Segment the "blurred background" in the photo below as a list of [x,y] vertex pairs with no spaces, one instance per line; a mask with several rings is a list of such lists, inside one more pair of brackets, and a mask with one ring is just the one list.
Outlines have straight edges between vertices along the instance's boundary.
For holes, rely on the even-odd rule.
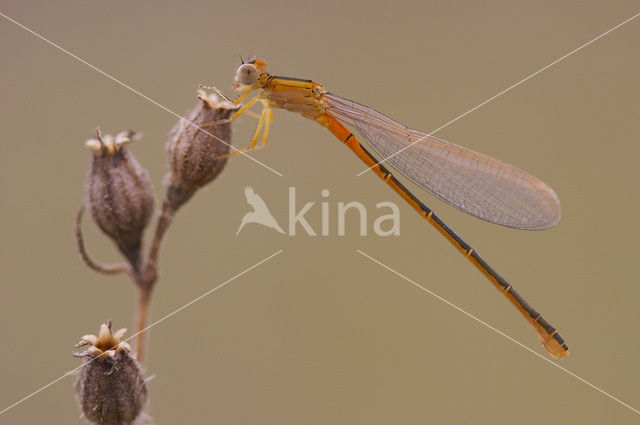
[[[371,173],[355,177],[365,167],[323,128],[294,114],[276,110],[269,146],[253,156],[284,175],[279,176],[243,157],[232,158],[221,176],[180,211],[166,239],[161,260],[161,276],[153,301],[152,319],[158,319],[281,249],[283,253],[153,328],[149,346],[150,413],[157,423],[305,424],[630,423],[639,420],[635,413],[356,253],[361,250],[545,356],[531,327],[476,269]],[[268,61],[271,73],[320,81],[328,90],[375,108],[409,126],[429,132],[639,12],[636,1],[602,2],[403,2],[257,2],[59,2],[3,0],[1,12],[181,115],[194,106],[199,82],[228,90],[241,57],[256,55]],[[563,218],[557,228],[537,233],[512,230],[473,219],[409,184],[442,218],[489,261],[566,339],[572,355],[558,363],[631,405],[640,408],[638,308],[638,180],[639,57],[640,19],[629,23],[439,132],[438,136],[509,162],[537,176],[554,188],[563,204]],[[0,22],[2,140],[0,144],[1,233],[0,360],[0,410],[81,364],[70,355],[80,335],[97,332],[100,323],[112,318],[115,328],[132,327],[135,290],[126,276],[104,277],[89,270],[78,257],[72,232],[74,215],[82,201],[90,154],[83,144],[97,125],[108,134],[132,128],[145,134],[130,150],[150,172],[159,199],[163,197],[164,143],[177,118],[3,18]],[[288,187],[295,187],[298,206],[315,201],[306,218],[319,234],[322,201],[329,202],[331,236],[284,235],[254,224],[234,235],[242,217],[249,209],[242,190],[250,185],[261,195],[283,227],[288,223]],[[85,423],[74,400],[73,377],[67,377],[0,416],[0,424]],[[393,201],[401,208],[400,237],[378,237],[371,232],[378,202]],[[347,220],[347,236],[337,236],[337,203],[357,200],[367,206],[369,236],[360,236],[355,215]],[[86,216],[83,229],[90,252],[103,262],[120,261],[115,249]],[[234,124],[233,145],[246,146],[257,122],[246,116]]]

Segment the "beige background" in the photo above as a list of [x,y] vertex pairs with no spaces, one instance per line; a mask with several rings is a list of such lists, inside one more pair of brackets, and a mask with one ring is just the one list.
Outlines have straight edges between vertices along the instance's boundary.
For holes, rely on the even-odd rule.
[[[234,158],[220,178],[182,209],[168,236],[161,262],[162,275],[152,309],[156,320],[278,250],[284,253],[152,329],[148,372],[153,375],[150,412],[158,424],[378,424],[635,423],[636,414],[356,253],[359,248],[544,355],[531,328],[472,266],[371,174],[354,177],[364,166],[320,126],[292,114],[277,110],[270,146],[254,156],[285,175],[280,178],[245,158]],[[276,74],[315,79],[334,92],[376,108],[410,126],[429,132],[638,12],[637,2],[472,2],[456,4],[445,2],[217,2],[4,2],[1,11],[180,114],[194,106],[197,83],[215,84],[228,90],[240,55],[259,54]],[[542,233],[509,230],[468,217],[421,191],[419,195],[522,293],[566,337],[572,355],[559,364],[640,409],[639,373],[638,182],[639,55],[640,18],[614,32],[440,132],[440,136],[517,165],[543,179],[558,192],[564,209],[559,227]],[[126,277],[96,276],[79,260],[72,235],[72,219],[81,200],[90,155],[83,144],[98,123],[107,134],[134,127],[146,135],[131,151],[149,169],[160,197],[166,166],[162,147],[176,118],[4,19],[0,19],[2,141],[0,145],[2,295],[0,299],[0,410],[80,364],[70,354],[79,335],[95,332],[104,319],[131,328],[134,290]],[[316,201],[308,220],[319,230],[321,189],[330,189],[332,237],[285,236],[253,224],[233,236],[247,207],[242,190],[252,184],[284,227],[287,221],[287,187],[296,186],[299,202]],[[0,416],[0,424],[81,423],[70,376]],[[362,201],[376,217],[375,203],[394,200],[401,207],[401,237],[358,236],[352,221],[348,237],[336,237],[335,209],[338,201]],[[87,220],[84,227],[91,252],[105,262],[118,260],[114,249]],[[256,121],[247,117],[236,124],[233,144],[246,145]]]

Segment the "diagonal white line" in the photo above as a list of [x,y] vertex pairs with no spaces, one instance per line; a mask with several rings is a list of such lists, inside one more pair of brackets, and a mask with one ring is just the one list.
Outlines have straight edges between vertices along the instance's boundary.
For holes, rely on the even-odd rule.
[[0,12],[0,16],[1,16],[44,41],[50,45],[65,53],[111,80],[117,83],[153,104],[183,121],[192,127],[199,130],[230,147],[232,149],[245,156],[265,168],[279,176],[283,176],[282,174],[230,144],[219,138],[173,111],[151,98],[138,91],[104,71],[91,64],[34,31],[6,15]]
[[617,398],[567,369],[559,365],[501,331],[461,308],[430,290],[417,283],[413,280],[358,249],[355,251],[374,262],[420,289],[424,291],[476,321],[521,347],[545,361],[561,370],[615,401],[639,415],[640,411]]
[[[154,322],[142,330],[132,335],[123,341],[128,341],[135,337],[141,333],[145,332],[163,321],[169,318],[198,301],[223,287],[237,278],[245,274],[283,252],[283,250],[278,250],[278,251],[230,278],[226,281],[217,286],[194,299]],[[0,411],[0,415],[18,405],[51,386],[85,366],[88,362],[68,372],[28,395]],[[96,357],[89,361],[90,362],[98,358]]]
[[417,140],[381,160],[374,165],[357,174],[358,177],[375,167],[387,161],[412,146],[446,127],[504,94],[532,78],[542,72],[584,48],[634,19],[640,15],[640,13],[638,13],[598,36],[587,42],[535,72],[474,107],[434,130]]

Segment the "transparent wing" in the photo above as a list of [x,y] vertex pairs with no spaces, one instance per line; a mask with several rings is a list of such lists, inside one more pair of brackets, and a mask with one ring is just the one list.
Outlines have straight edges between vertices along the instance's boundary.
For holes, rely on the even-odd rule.
[[327,94],[325,98],[333,115],[345,124],[353,126],[380,156],[379,160],[390,157],[386,162],[417,184],[458,209],[484,220],[509,227],[528,230],[540,230],[555,226],[561,218],[561,210],[558,198],[554,191],[540,180],[517,168],[487,156],[435,137],[410,129],[370,108],[332,94]]

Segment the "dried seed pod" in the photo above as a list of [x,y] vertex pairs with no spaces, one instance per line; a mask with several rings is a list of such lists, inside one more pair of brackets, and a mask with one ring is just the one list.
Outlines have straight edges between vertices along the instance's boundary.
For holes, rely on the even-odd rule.
[[172,136],[167,144],[166,149],[170,170],[168,177],[168,186],[167,199],[171,208],[175,211],[183,204],[199,189],[217,177],[226,164],[227,158],[217,159],[229,152],[229,147],[231,139],[231,122],[225,122],[238,107],[226,101],[222,101],[214,94],[208,94],[199,89],[198,94],[199,104],[184,117],[188,122],[180,120],[172,131]]
[[107,135],[102,136],[97,128],[93,138],[85,142],[93,151],[93,159],[87,182],[87,203],[95,221],[102,231],[112,239],[122,253],[136,270],[140,269],[141,255],[142,235],[153,213],[155,202],[155,198],[152,185],[147,172],[126,148],[124,145],[139,138],[134,132],[123,132],[114,137]]
[[74,353],[74,356],[83,358],[85,362],[75,383],[75,387],[78,401],[83,414],[89,421],[101,425],[125,425],[132,424],[140,415],[147,401],[147,389],[144,377],[140,366],[131,353],[130,345],[120,340],[127,329],[120,329],[112,334],[110,322],[101,325],[99,336],[91,335],[84,335],[76,347],[88,346],[87,352],[79,353]]

